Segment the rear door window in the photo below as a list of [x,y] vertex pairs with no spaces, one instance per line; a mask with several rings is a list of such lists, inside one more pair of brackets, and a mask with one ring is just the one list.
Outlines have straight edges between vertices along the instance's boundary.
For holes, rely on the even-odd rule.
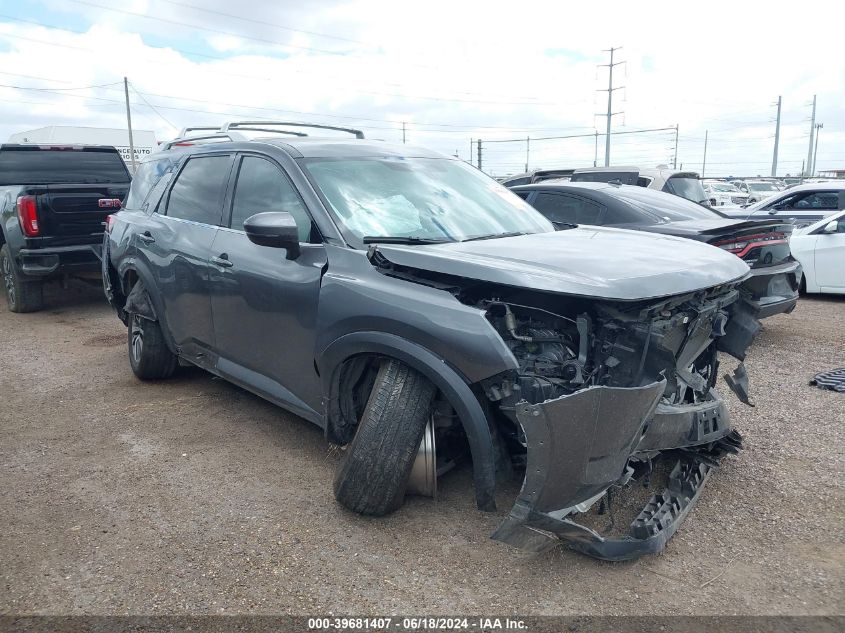
[[222,217],[223,198],[231,167],[232,155],[197,156],[190,159],[179,173],[169,195],[165,214],[172,217],[210,225],[220,225]]
[[123,207],[129,209],[140,209],[152,189],[159,181],[164,174],[169,173],[172,167],[172,160],[168,158],[164,158],[159,160],[154,160],[143,163],[139,166],[133,179],[129,193]]
[[600,224],[602,219],[602,205],[577,197],[566,194],[539,192],[532,205],[548,219],[553,222],[579,224]]

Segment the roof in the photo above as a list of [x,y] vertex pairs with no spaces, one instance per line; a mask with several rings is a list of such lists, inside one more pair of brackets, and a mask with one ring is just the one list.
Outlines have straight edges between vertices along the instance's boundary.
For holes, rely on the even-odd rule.
[[590,167],[577,169],[576,173],[632,172],[638,172],[641,176],[649,177],[662,176],[668,178],[678,174],[688,174],[698,176],[696,172],[688,170],[681,170],[669,168],[643,168],[635,166],[611,166],[604,167]]
[[286,149],[292,154],[290,150],[294,150],[301,157],[309,158],[324,157],[384,157],[407,158],[415,157],[432,158],[449,158],[437,152],[411,145],[390,143],[381,141],[362,139],[307,137],[305,138],[285,138],[259,139],[263,142]]
[[[390,143],[365,139],[304,137],[287,137],[281,138],[274,136],[267,138],[255,138],[251,140],[227,141],[210,144],[197,145],[187,149],[219,150],[224,149],[240,149],[258,144],[278,147],[295,158],[345,157],[350,158],[364,157],[421,158],[452,158],[436,152],[410,145]],[[174,147],[171,151],[181,151]]]
[[[825,182],[820,182],[806,183],[794,186],[781,192],[791,194],[796,192],[822,190],[845,190],[845,181],[838,182],[836,181],[829,181]],[[772,201],[770,197],[768,201]]]

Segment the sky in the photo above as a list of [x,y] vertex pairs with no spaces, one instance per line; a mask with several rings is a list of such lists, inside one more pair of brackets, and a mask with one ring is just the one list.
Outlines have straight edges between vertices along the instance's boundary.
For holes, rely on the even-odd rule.
[[813,95],[817,97],[816,122],[821,123],[816,170],[845,168],[845,54],[835,26],[845,15],[842,2],[816,2],[804,12],[787,2],[554,2],[406,0],[0,0],[0,141],[17,132],[50,125],[126,127],[123,78],[128,77],[133,128],[153,130],[160,142],[174,137],[181,127],[250,119],[296,121],[356,127],[371,138],[400,143],[404,141],[477,162],[477,139],[482,139],[482,168],[494,177],[539,168],[572,168],[604,164],[609,48],[614,47],[614,84],[610,164],[649,167],[673,163],[709,176],[767,175],[771,172],[778,96],[782,98],[778,175],[797,174],[808,157]]

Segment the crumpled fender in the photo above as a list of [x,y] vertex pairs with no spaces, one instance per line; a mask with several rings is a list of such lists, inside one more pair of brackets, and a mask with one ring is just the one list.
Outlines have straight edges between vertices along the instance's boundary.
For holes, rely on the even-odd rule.
[[141,317],[153,321],[157,320],[155,309],[148,293],[142,281],[138,281],[133,287],[127,298],[123,309],[126,314],[136,314]]
[[542,544],[549,541],[549,536],[536,530],[548,530],[548,522],[560,521],[575,505],[590,500],[616,482],[625,478],[628,459],[635,449],[664,392],[666,380],[640,387],[628,388],[597,386],[539,404],[521,403],[517,406],[517,417],[523,428],[527,443],[527,462],[525,480],[514,507],[492,535],[494,539],[528,549],[543,549]]

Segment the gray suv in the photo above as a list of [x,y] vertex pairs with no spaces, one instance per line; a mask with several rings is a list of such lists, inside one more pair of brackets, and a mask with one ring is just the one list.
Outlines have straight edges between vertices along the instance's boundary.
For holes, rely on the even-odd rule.
[[[287,125],[280,136],[249,140],[232,126],[201,139],[183,138],[142,161],[124,208],[108,218],[102,267],[106,296],[127,327],[129,363],[140,379],[166,379],[181,363],[202,367],[322,427],[329,442],[344,447],[333,486],[337,500],[354,512],[380,516],[398,509],[406,493],[436,494],[437,478],[462,459],[471,461],[478,508],[493,511],[498,480],[515,475],[524,481],[515,504],[493,537],[536,552],[561,542],[600,559],[625,559],[661,550],[693,504],[720,457],[741,447],[718,392],[718,349],[742,359],[757,327],[741,309],[737,289],[750,272],[743,260],[718,248],[684,239],[602,227],[555,226],[514,194],[465,162],[424,150],[355,138],[311,138]],[[649,483],[655,490],[642,508],[621,524],[622,509],[616,509],[616,532],[603,532],[613,498]],[[729,382],[745,398],[742,364]]]

